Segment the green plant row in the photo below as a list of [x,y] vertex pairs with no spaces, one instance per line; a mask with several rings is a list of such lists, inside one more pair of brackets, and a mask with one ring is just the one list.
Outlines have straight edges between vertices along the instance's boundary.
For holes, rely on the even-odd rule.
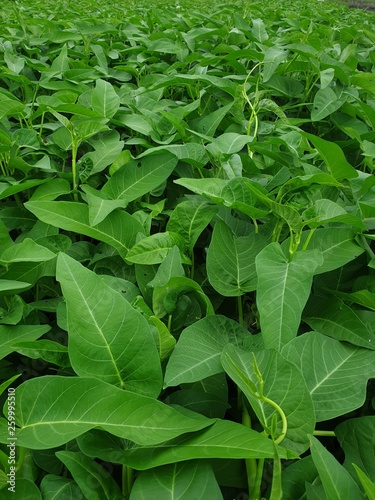
[[0,423],[0,498],[35,499],[230,499],[351,500],[375,498],[375,416],[374,411],[375,343],[375,176],[375,16],[320,2],[224,3],[189,1],[133,6],[118,2],[32,2],[4,2],[0,33],[0,363],[3,412]]

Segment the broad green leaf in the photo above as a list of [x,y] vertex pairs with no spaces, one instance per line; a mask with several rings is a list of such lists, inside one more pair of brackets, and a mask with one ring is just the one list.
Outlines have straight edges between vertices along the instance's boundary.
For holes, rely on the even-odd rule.
[[303,136],[309,140],[318,151],[325,163],[330,174],[334,176],[338,180],[355,178],[358,175],[356,171],[348,162],[340,146],[333,142],[325,140],[321,138],[306,132],[301,132]]
[[118,208],[124,208],[127,206],[127,202],[121,199],[117,200],[109,200],[104,198],[101,192],[94,189],[88,185],[82,185],[81,188],[86,194],[86,200],[88,204],[89,208],[89,221],[91,226],[95,226],[99,224],[111,213]]
[[366,348],[371,350],[375,350],[375,332],[370,329],[362,320],[355,310],[344,304],[340,299],[332,297],[326,297],[314,295],[310,299],[304,312],[303,319],[310,327],[319,332],[341,341],[345,341],[357,346]]
[[0,199],[4,199],[15,194],[25,191],[34,187],[39,186],[49,181],[49,179],[37,179],[33,180],[30,180],[22,182],[17,182],[11,185],[3,183],[5,184],[0,191]]
[[19,295],[15,295],[8,299],[4,304],[5,307],[0,307],[0,324],[13,325],[18,324],[21,320],[23,316],[24,308],[24,302]]
[[[162,465],[173,464],[186,460],[214,458],[231,459],[258,458],[274,458],[273,442],[254,430],[231,421],[218,419],[215,423],[203,431],[169,440],[157,445],[151,443],[141,446],[136,446],[131,443],[126,444],[110,441],[111,435],[95,430],[80,436],[78,440],[80,447],[85,454],[105,460],[112,460],[118,463],[122,463],[138,470],[143,470]],[[295,453],[280,447],[279,452],[282,458],[295,458]]]
[[70,363],[68,355],[68,348],[65,346],[56,342],[45,339],[47,340],[31,341],[23,341],[14,343],[13,350],[32,359],[42,359],[50,363],[65,367],[69,367]]
[[162,146],[157,147],[148,149],[137,158],[139,159],[151,155],[155,155],[156,151],[159,155],[159,152],[168,152],[174,155],[179,160],[198,167],[202,167],[208,163],[209,159],[205,148],[203,145],[196,143],[188,143],[184,144],[174,144]]
[[260,316],[260,324],[265,347],[275,349],[280,351],[283,346],[297,335],[302,313],[309,296],[313,277],[315,270],[324,261],[319,251],[300,251],[295,254],[292,261],[288,261],[278,243],[271,243],[258,254],[255,261],[258,279],[257,292],[257,304]]
[[47,474],[42,480],[40,486],[41,492],[43,496],[43,500],[56,500],[59,498],[63,499],[64,498],[68,499],[73,498],[76,500],[84,500],[84,497],[81,491],[76,482],[64,477],[53,474]]
[[165,258],[160,265],[155,276],[153,280],[149,282],[149,287],[153,288],[166,285],[172,277],[185,277],[185,272],[181,262],[180,249],[175,245],[169,252]]
[[375,416],[368,415],[358,418],[348,419],[340,423],[335,429],[335,433],[339,442],[345,453],[345,459],[344,466],[357,481],[355,470],[353,470],[352,464],[356,464],[371,480],[375,482]]
[[374,311],[375,311],[375,294],[367,290],[360,290],[350,293],[346,293],[334,291],[336,296],[342,299],[346,302],[358,304]]
[[223,497],[210,464],[206,462],[190,461],[181,463],[163,466],[143,472],[139,474],[132,488],[130,496],[130,500],[146,500],[152,497],[160,499],[165,498],[187,500],[195,499],[200,500],[210,498],[210,500],[222,500]]
[[69,356],[73,369],[80,376],[98,378],[106,382],[150,396],[157,396],[161,388],[161,370],[159,358],[147,321],[120,294],[110,287],[97,275],[66,255],[60,253],[58,260],[56,278],[60,282],[67,306],[69,339]]
[[[97,379],[76,377],[65,377],[55,375],[39,377],[26,381],[15,390],[18,403],[16,407],[17,445],[33,449],[46,449],[64,444],[93,428],[99,427],[117,436],[141,445],[153,446],[186,433],[194,432],[213,424],[214,421],[201,416],[197,419],[183,415],[176,410],[152,398],[121,389]],[[7,443],[8,434],[6,426],[0,430],[0,442]]]
[[303,376],[313,401],[317,421],[329,420],[359,408],[364,403],[366,396],[366,387],[369,379],[375,377],[375,352],[345,344],[316,332],[309,332],[292,340],[282,350],[282,356],[297,367]]
[[194,130],[207,136],[213,137],[215,133],[217,128],[223,120],[228,114],[228,113],[233,106],[232,102],[228,104],[219,108],[211,113],[205,114],[194,120],[190,121],[190,127],[194,129]]
[[287,500],[305,499],[305,484],[314,482],[318,476],[318,472],[310,455],[293,463],[285,468],[282,475],[282,484],[283,498]]
[[71,190],[69,182],[67,180],[59,178],[51,178],[49,182],[42,185],[38,187],[34,192],[30,198],[30,201],[53,201],[58,197],[64,195],[69,194]]
[[16,477],[16,484],[13,491],[8,489],[12,485],[9,483],[7,483],[7,488],[0,490],[0,495],[3,500],[10,500],[17,497],[23,500],[42,500],[42,496],[40,491],[36,484],[30,479],[26,477]]
[[108,470],[104,469],[101,465],[79,452],[59,451],[55,454],[64,464],[81,490],[85,497],[94,500],[119,500],[124,498],[120,490],[118,485]]
[[112,213],[102,222],[93,228],[89,221],[89,209],[87,205],[81,203],[71,202],[38,201],[25,203],[26,208],[44,222],[68,231],[73,231],[112,245],[124,258],[130,247],[134,244],[136,234],[142,231],[142,226],[136,219],[129,214],[123,211],[116,211]]
[[263,77],[263,82],[267,82],[273,75],[278,67],[286,58],[288,52],[279,48],[275,46],[271,46],[266,49],[263,61],[264,68],[262,73]]
[[287,433],[281,445],[298,453],[303,453],[309,445],[308,433],[312,432],[315,426],[314,406],[302,375],[294,365],[286,360],[274,350],[261,350],[249,353],[231,344],[227,344],[222,353],[221,362],[226,372],[246,396],[263,427],[270,433],[271,426],[273,418],[277,418],[277,437],[281,434],[282,426],[280,416],[273,406],[254,395],[254,388],[259,394],[259,381],[253,369],[255,360],[263,380],[263,394],[278,405],[284,413],[287,421]]
[[254,137],[235,133],[224,133],[217,138],[212,141],[212,143],[206,146],[206,149],[214,154],[215,154],[216,150],[224,154],[232,154],[237,153],[243,149],[247,143],[251,143],[254,139]]
[[171,249],[176,246],[183,250],[185,246],[184,238],[179,234],[168,231],[162,233],[157,233],[142,239],[132,247],[126,255],[126,259],[130,262],[138,264],[149,264],[149,265],[162,263]]
[[13,263],[22,262],[44,262],[53,259],[57,256],[47,248],[38,244],[30,238],[25,238],[22,242],[14,245],[3,252],[0,256],[0,263],[8,265]]
[[120,103],[120,99],[113,87],[110,83],[105,81],[101,79],[96,79],[96,85],[92,92],[92,98],[91,103],[92,109],[107,118],[112,118],[118,110]]
[[311,118],[313,122],[322,120],[336,111],[341,107],[343,103],[343,99],[338,99],[334,91],[329,87],[325,87],[327,88],[322,88],[317,91],[314,98],[312,111],[311,114]]
[[[319,251],[323,257],[323,263],[316,268],[315,274],[319,274],[334,270],[339,268],[356,258],[365,251],[355,240],[355,233],[352,229],[341,227],[331,227],[329,228],[319,228],[314,231],[311,238],[308,243],[308,249],[314,250],[315,249]],[[311,236],[309,231],[303,231],[300,245],[302,249],[309,235]],[[287,240],[282,245],[286,252],[290,241]]]
[[251,32],[255,39],[259,42],[263,42],[269,38],[269,37],[266,30],[266,26],[262,19],[257,18],[259,19],[253,19],[252,21],[252,25]]
[[354,480],[347,471],[321,443],[314,437],[310,435],[311,443],[311,454],[315,465],[317,469],[325,491],[328,500],[342,500],[344,497],[353,500],[359,500],[363,499],[363,496]]
[[224,296],[240,296],[247,292],[255,290],[257,285],[257,276],[255,266],[255,259],[259,252],[266,246],[267,240],[260,234],[251,234],[247,236],[236,236],[228,226],[224,222],[219,220],[215,224],[209,248],[207,254],[207,272],[210,283],[217,292]]
[[30,285],[32,284],[26,282],[11,280],[4,279],[0,279],[0,296],[7,295],[11,293],[19,293],[32,286]]
[[178,312],[179,301],[180,297],[190,294],[195,298],[199,305],[201,314],[207,316],[214,314],[214,309],[209,299],[200,286],[192,279],[184,277],[172,277],[165,285],[161,286],[155,287],[152,298],[154,314],[161,318],[168,314],[172,314],[176,309]]
[[[101,171],[106,167],[114,162],[118,158],[122,151],[124,145],[124,141],[121,141],[119,133],[114,130],[102,133],[95,139],[90,140],[90,144],[95,150],[87,153],[82,156],[79,163],[81,165],[88,160],[92,160],[92,169],[90,175],[94,174]],[[125,155],[129,153],[126,151]]]
[[176,157],[170,153],[162,153],[157,155],[147,156],[130,162],[114,172],[112,176],[102,188],[102,194],[106,197],[114,200],[121,199],[130,202],[150,192],[164,182],[173,171],[177,163]]
[[1,340],[0,353],[0,359],[4,358],[4,357],[14,351],[13,347],[17,342],[33,340],[37,339],[49,331],[51,327],[48,325],[9,325],[0,325],[0,336]]
[[307,220],[309,228],[315,228],[321,225],[324,225],[328,223],[341,223],[357,227],[366,231],[366,227],[360,219],[349,213],[346,210],[336,203],[327,199],[320,199],[315,202],[314,206],[306,210],[303,215],[305,220]]
[[184,237],[185,240],[189,247],[190,254],[192,252],[198,238],[209,223],[217,211],[217,207],[203,200],[198,200],[194,198],[194,199],[183,201],[176,206],[169,219],[167,226],[167,230],[179,234]]
[[220,361],[222,351],[226,344],[232,343],[238,346],[242,346],[244,339],[250,335],[246,329],[233,320],[221,315],[215,315],[204,318],[183,330],[167,365],[164,382],[165,387],[178,385],[182,383],[190,383],[201,380],[223,371]]

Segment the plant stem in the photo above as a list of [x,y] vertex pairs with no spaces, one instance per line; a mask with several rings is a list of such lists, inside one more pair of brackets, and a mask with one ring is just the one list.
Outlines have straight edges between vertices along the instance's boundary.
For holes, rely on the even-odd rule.
[[314,436],[319,436],[332,437],[336,437],[336,435],[334,431],[316,430],[313,433]]
[[[245,462],[247,474],[247,479],[249,492],[253,490],[257,474],[257,466],[256,459],[245,459]],[[251,419],[246,407],[244,403],[242,397],[242,424],[247,427],[251,429]]]
[[264,463],[264,459],[260,459],[258,460],[257,471],[255,481],[253,487],[249,493],[249,500],[260,500],[261,494],[261,485],[263,473]]
[[238,316],[239,322],[241,326],[244,326],[243,309],[242,300],[242,296],[238,296],[237,298],[237,302]]
[[127,500],[129,499],[131,491],[133,484],[133,476],[134,472],[133,469],[125,465],[123,465],[122,470],[122,491],[125,498]]
[[272,400],[263,395],[262,398],[263,401],[269,404],[274,408],[276,409],[280,416],[282,421],[282,428],[280,436],[274,441],[276,445],[280,444],[285,437],[285,436],[287,432],[287,420],[285,414],[279,405]]

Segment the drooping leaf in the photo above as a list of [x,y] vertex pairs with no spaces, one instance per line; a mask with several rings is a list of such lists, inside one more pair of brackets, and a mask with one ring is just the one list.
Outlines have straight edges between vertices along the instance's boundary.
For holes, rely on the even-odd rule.
[[103,221],[96,226],[92,227],[90,223],[88,206],[82,203],[60,201],[56,202],[44,201],[26,202],[25,207],[34,214],[41,220],[56,227],[69,231],[76,232],[109,244],[116,248],[123,258],[129,249],[134,244],[136,234],[143,231],[142,225],[133,217],[129,214],[123,211],[117,211],[113,212]]
[[[196,431],[212,425],[214,421],[201,417],[197,419],[186,416],[174,409],[152,398],[124,390],[97,379],[80,377],[65,377],[53,375],[39,377],[26,381],[16,389],[17,404],[16,409],[17,444],[32,449],[46,449],[64,444],[91,429],[95,427],[100,427],[114,435],[144,445],[155,445],[183,434]],[[3,444],[8,442],[7,426],[1,425],[0,440]]]
[[[82,451],[90,456],[98,456],[106,461],[110,456],[117,463],[123,463],[138,470],[143,470],[162,465],[181,462],[185,460],[215,458],[235,459],[252,458],[273,458],[273,443],[258,432],[231,421],[218,419],[214,424],[202,431],[194,434],[181,436],[156,445],[151,443],[143,446],[136,446],[130,443],[125,446],[121,443],[110,441],[107,434],[95,430],[80,436],[78,441]],[[280,447],[279,451],[281,457],[296,457],[295,453]]]

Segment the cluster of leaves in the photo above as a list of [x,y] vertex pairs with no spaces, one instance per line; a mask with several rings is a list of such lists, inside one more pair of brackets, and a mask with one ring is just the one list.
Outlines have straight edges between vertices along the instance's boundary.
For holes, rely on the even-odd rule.
[[245,491],[251,499],[375,499],[375,423],[372,379],[375,375],[375,256],[372,246],[375,235],[375,128],[374,17],[342,7],[312,2],[242,3],[219,5],[187,1],[156,9],[143,4],[128,10],[114,2],[33,2],[5,2],[0,37],[0,368],[5,415],[0,420],[0,494],[7,499],[9,483],[7,387],[16,387],[17,461],[16,498],[41,499],[239,498]]

